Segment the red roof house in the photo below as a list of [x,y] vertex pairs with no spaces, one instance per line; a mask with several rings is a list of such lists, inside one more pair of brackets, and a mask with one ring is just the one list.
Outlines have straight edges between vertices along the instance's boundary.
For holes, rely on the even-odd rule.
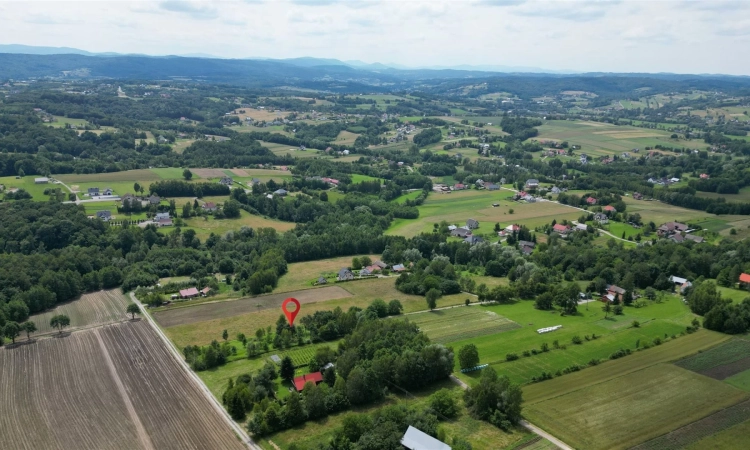
[[609,212],[613,212],[617,210],[612,206],[610,205],[608,205],[604,207],[603,210]]
[[180,296],[182,298],[190,298],[199,296],[199,291],[194,287],[186,289],[178,291]]
[[300,392],[304,389],[304,387],[307,382],[311,382],[317,385],[319,383],[323,381],[322,373],[318,371],[319,372],[312,373],[293,378],[293,382],[296,390]]
[[559,224],[555,224],[553,227],[553,231],[563,234],[568,233],[570,230],[570,228],[566,225]]
[[705,173],[701,173],[703,174],[700,174],[700,179],[709,179],[710,177],[711,176]]
[[739,282],[742,283],[750,283],[750,274],[742,273],[739,278]]
[[593,197],[588,197],[586,201],[588,205],[595,205],[597,203],[597,199]]

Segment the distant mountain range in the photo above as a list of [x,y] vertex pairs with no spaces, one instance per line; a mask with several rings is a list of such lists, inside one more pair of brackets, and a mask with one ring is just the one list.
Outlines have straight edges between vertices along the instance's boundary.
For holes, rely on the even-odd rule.
[[[496,65],[468,65],[446,66],[423,66],[413,67],[392,63],[387,64],[379,63],[367,63],[357,60],[342,61],[337,59],[325,58],[305,57],[282,59],[278,59],[258,57],[238,58],[248,60],[276,61],[302,67],[327,66],[343,66],[372,71],[382,71],[391,69],[402,70],[456,70],[476,72],[523,73],[546,73],[571,74],[577,72],[565,71],[555,71],[534,67],[523,67]],[[89,56],[111,57],[116,56],[136,56],[161,58],[171,56],[216,59],[231,59],[208,54],[197,53],[191,54],[169,55],[124,54],[111,52],[101,53],[95,53],[71,47],[57,47],[33,46],[18,44],[0,44],[0,53],[39,55],[52,55],[71,54]]]

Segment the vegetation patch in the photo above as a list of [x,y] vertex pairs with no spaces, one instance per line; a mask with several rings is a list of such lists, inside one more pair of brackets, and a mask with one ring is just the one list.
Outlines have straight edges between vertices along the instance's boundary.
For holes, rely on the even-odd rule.
[[676,362],[675,365],[720,380],[727,378],[750,368],[750,341],[742,339],[735,338],[719,346]]

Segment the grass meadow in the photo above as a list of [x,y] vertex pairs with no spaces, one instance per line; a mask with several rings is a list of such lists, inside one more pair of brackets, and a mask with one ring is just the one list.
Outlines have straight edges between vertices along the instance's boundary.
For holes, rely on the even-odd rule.
[[585,153],[591,156],[601,156],[617,154],[630,151],[635,148],[643,149],[647,146],[652,147],[659,144],[670,146],[675,144],[669,139],[670,133],[665,131],[627,126],[618,126],[604,123],[583,121],[547,121],[539,128],[539,135],[534,140],[568,141],[569,143],[583,146],[577,153]]

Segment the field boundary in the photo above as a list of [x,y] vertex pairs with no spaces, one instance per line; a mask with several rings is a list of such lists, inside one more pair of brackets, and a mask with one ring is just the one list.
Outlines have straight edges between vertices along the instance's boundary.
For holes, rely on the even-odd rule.
[[[750,419],[750,400],[746,400],[731,406],[727,407],[672,431],[642,443],[630,448],[630,450],[666,450],[679,449],[696,442],[704,438],[723,431]],[[717,428],[710,428],[711,422],[717,422]],[[680,433],[687,432],[682,439]],[[702,429],[702,425],[710,425]]]
[[255,443],[250,437],[228,414],[201,379],[191,370],[174,345],[163,332],[156,322],[143,305],[135,296],[133,292],[130,292],[130,296],[133,302],[138,305],[142,315],[143,315],[165,345],[170,353],[180,366],[194,382],[200,391],[209,401],[214,408],[241,440],[245,446],[253,450],[263,450],[260,446]]

